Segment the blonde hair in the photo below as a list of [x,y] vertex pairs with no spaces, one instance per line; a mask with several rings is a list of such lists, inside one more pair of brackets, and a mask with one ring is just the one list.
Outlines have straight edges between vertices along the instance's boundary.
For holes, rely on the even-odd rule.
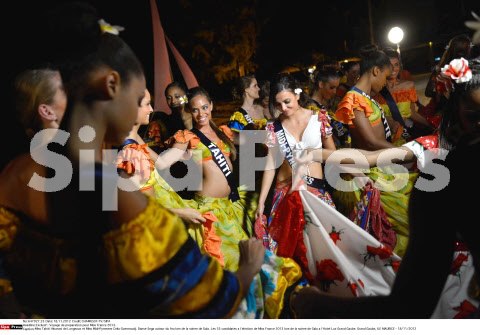
[[15,104],[21,124],[28,133],[32,132],[34,133],[42,129],[42,125],[38,111],[38,107],[42,104],[52,104],[56,93],[59,87],[54,78],[59,78],[60,75],[58,71],[51,69],[36,69],[32,70],[27,70],[19,74],[15,79]]

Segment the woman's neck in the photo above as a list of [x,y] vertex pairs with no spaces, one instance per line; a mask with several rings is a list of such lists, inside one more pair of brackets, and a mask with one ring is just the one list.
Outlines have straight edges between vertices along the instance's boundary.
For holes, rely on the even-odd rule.
[[[90,107],[80,105],[73,108],[75,109],[69,112],[73,113],[70,122],[70,137],[69,150],[74,160],[80,160],[80,150],[90,150],[94,149],[95,153],[95,161],[102,162],[103,158],[102,151],[105,140],[106,130],[106,126],[101,117],[95,117],[95,115],[101,115],[102,113],[93,113]],[[89,128],[83,128],[84,126],[91,127],[94,131],[94,138],[90,141],[84,141],[85,139],[80,140],[79,135],[80,128],[84,131]]]
[[321,105],[326,106],[328,103],[328,101],[322,97],[322,96],[319,91],[315,91],[312,96],[312,99],[320,103]]
[[140,129],[140,124],[136,125],[138,124],[134,125],[132,129],[128,135],[127,138],[135,140],[136,142],[140,144],[144,144],[144,142],[140,135],[138,133],[139,127]]
[[371,80],[369,76],[361,76],[355,86],[364,92],[369,95],[371,94]]
[[196,123],[194,127],[199,130],[203,133],[210,133],[214,132],[213,128],[211,126],[209,122],[208,124],[200,126],[197,124]]
[[388,89],[392,89],[397,85],[399,84],[399,79],[397,78],[391,78],[393,79],[388,79],[387,81],[387,85]]
[[284,118],[294,122],[295,123],[299,122],[303,122],[304,119],[306,115],[305,116],[305,111],[300,105],[299,107],[296,112],[295,112],[287,117]]
[[243,101],[242,108],[243,108],[248,112],[253,111],[254,105],[254,99],[246,95]]

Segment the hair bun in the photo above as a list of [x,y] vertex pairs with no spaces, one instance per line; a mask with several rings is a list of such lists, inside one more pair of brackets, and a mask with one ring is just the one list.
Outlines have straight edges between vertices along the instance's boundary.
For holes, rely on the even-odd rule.
[[367,58],[379,51],[381,51],[380,50],[378,46],[373,44],[368,44],[370,45],[363,46],[359,51],[361,57],[363,58]]
[[46,21],[47,23],[42,31],[43,37],[50,36],[55,36],[55,38],[50,38],[48,42],[45,42],[51,50],[52,56],[59,55],[76,57],[75,55],[88,53],[95,49],[102,33],[98,22],[100,18],[95,8],[87,3],[81,2],[68,2],[55,7],[46,13]]

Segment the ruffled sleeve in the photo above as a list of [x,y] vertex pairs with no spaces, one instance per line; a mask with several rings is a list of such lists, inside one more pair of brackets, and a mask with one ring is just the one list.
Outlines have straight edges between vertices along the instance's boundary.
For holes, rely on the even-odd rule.
[[227,317],[233,314],[237,309],[242,297],[242,289],[238,280],[233,273],[223,270],[219,263],[201,252],[196,244],[189,236],[181,219],[158,204],[155,199],[149,198],[147,206],[144,211],[131,221],[123,224],[117,229],[109,232],[103,236],[103,243],[108,269],[108,281],[112,284],[125,284],[140,288],[143,294],[149,294],[149,299],[143,300],[146,305],[141,307],[149,310],[151,316],[178,316],[185,315],[198,318],[216,318]]
[[18,226],[20,222],[19,218],[10,211],[0,205],[0,251],[3,252],[8,251],[12,245],[18,230]]
[[335,114],[335,118],[339,121],[348,125],[351,126],[353,125],[353,119],[355,118],[354,111],[360,111],[364,112],[367,119],[373,112],[371,105],[366,101],[364,97],[357,94],[349,90],[339,104]]
[[414,102],[418,101],[418,98],[415,87],[411,87],[407,89],[403,89],[396,91],[392,92],[392,96],[393,96],[396,102]]
[[122,149],[119,153],[116,160],[117,168],[126,172],[130,176],[134,175],[137,170],[142,182],[145,182],[149,179],[154,168],[154,163],[151,158],[147,148],[147,144],[129,144]]
[[[20,223],[20,219],[10,211],[0,205],[0,252],[7,252],[11,247],[17,234],[18,230],[18,226]],[[13,291],[13,287],[11,281],[2,273],[0,273],[0,300],[4,295]],[[3,266],[0,266],[0,270],[3,272]]]
[[178,130],[174,135],[165,142],[168,146],[171,146],[176,143],[183,144],[187,144],[188,142],[188,149],[196,149],[200,140],[197,135],[196,135],[192,132],[189,130]]
[[233,141],[234,137],[234,134],[232,130],[226,125],[222,125],[218,127],[229,139]]
[[228,123],[228,127],[233,131],[238,132],[244,129],[245,127],[248,123],[242,113],[238,111],[236,111],[236,112],[232,114]]

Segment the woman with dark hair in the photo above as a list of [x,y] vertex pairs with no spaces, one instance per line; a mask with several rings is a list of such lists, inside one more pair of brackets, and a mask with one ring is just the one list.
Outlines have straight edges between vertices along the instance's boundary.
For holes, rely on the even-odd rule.
[[342,71],[345,77],[345,81],[343,82],[341,81],[337,90],[336,94],[339,98],[343,98],[343,97],[357,82],[360,76],[360,66],[359,62],[355,61],[349,61],[342,64]]
[[242,257],[236,274],[222,270],[219,263],[203,254],[189,236],[181,220],[156,202],[137,191],[135,186],[119,177],[114,163],[109,163],[108,152],[103,152],[104,143],[121,144],[131,130],[138,116],[138,108],[145,95],[145,79],[142,67],[134,53],[122,39],[114,34],[119,30],[103,22],[101,27],[96,9],[80,2],[61,5],[45,15],[46,31],[40,36],[46,52],[41,54],[58,66],[68,97],[68,106],[57,136],[46,151],[50,158],[39,164],[27,155],[22,171],[4,171],[0,185],[0,217],[2,221],[3,251],[7,250],[5,263],[19,301],[33,313],[53,318],[105,318],[188,317],[211,318],[235,315],[244,294],[242,287],[248,287],[260,268],[264,253],[261,243],[251,240],[241,243]]
[[[155,136],[161,137],[164,142],[166,140],[175,134],[178,130],[191,129],[192,125],[191,115],[185,109],[187,88],[181,82],[174,81],[167,85],[164,92],[167,104],[170,108],[170,113],[162,111],[157,111],[153,112],[150,118],[150,123],[145,134],[146,140],[148,142],[157,143],[154,141]],[[159,129],[158,131],[151,129],[153,128]],[[162,150],[163,148],[163,142],[162,144]]]
[[399,54],[396,50],[389,48],[383,50],[389,58],[392,65],[392,73],[387,79],[387,85],[374,98],[382,107],[392,132],[392,142],[397,146],[401,145],[417,137],[423,136],[431,134],[433,130],[430,123],[420,114],[416,110],[418,99],[414,82],[400,79],[400,71],[401,67]]
[[[332,193],[339,210],[346,216],[371,233],[382,242],[388,244],[399,256],[403,256],[408,239],[408,218],[406,210],[408,204],[410,192],[417,174],[412,172],[408,176],[408,181],[404,187],[394,190],[388,187],[388,183],[396,178],[404,178],[405,176],[385,169],[372,168],[365,174],[369,180],[363,185],[352,190],[340,190],[336,185],[332,185],[336,190]],[[370,151],[395,147],[391,142],[392,134],[382,107],[371,95],[378,95],[385,85],[392,71],[391,61],[384,51],[370,45],[363,48],[361,54],[360,71],[361,75],[356,85],[347,93],[339,104],[336,114],[336,118],[348,125],[352,140],[352,148],[362,149]]]
[[446,107],[447,102],[451,87],[448,86],[448,82],[441,75],[442,68],[450,63],[453,59],[464,58],[469,58],[470,56],[472,44],[470,38],[466,35],[462,34],[454,37],[450,40],[438,64],[433,69],[429,80],[425,89],[425,96],[431,98],[429,102],[424,107],[419,109],[419,113],[431,124],[437,129],[441,121],[442,115]]
[[[457,71],[444,70],[444,79],[450,81],[454,87],[449,99],[442,126],[444,135],[439,147],[453,149],[446,158],[445,167],[449,170],[450,179],[444,188],[436,192],[414,189],[409,207],[410,217],[410,240],[391,293],[383,297],[364,297],[355,299],[337,298],[325,295],[317,288],[313,286],[302,290],[291,301],[298,318],[427,318],[432,317],[479,318],[478,308],[480,268],[479,225],[471,221],[477,207],[477,198],[466,195],[465,188],[479,189],[479,179],[466,172],[465,168],[479,163],[480,139],[480,60],[476,59],[469,62],[467,67]],[[462,60],[458,59],[448,66],[458,69],[456,65]],[[419,285],[419,280],[424,280],[429,285]],[[475,277],[471,270],[473,265],[475,272]],[[451,255],[455,255],[453,265]],[[467,245],[471,252],[466,251]]]
[[318,71],[315,76],[313,92],[312,91],[311,98],[315,103],[317,108],[327,111],[327,115],[331,118],[330,122],[332,126],[334,142],[336,147],[351,147],[351,140],[347,126],[335,119],[335,113],[339,100],[337,97],[336,92],[340,82],[340,77],[339,72],[331,68],[326,68],[328,69]]
[[[238,242],[246,239],[253,234],[252,220],[254,208],[247,207],[246,193],[242,188],[237,186],[233,173],[232,161],[236,158],[236,150],[232,140],[232,132],[228,126],[217,127],[212,120],[213,103],[207,91],[200,87],[194,87],[187,92],[189,110],[192,115],[193,123],[193,128],[189,130],[178,131],[173,137],[173,148],[184,150],[193,150],[193,157],[197,164],[202,165],[202,189],[196,193],[195,198],[196,210],[203,214],[209,212],[213,214],[210,218],[208,230],[220,237],[221,241],[220,253],[226,269],[233,271],[237,269],[239,255]],[[301,271],[299,267],[294,261],[274,256],[271,252],[267,251],[265,255],[264,265],[261,270],[261,276],[266,282],[257,277],[248,290],[249,303],[241,308],[243,317],[261,317],[265,314],[272,318],[278,318],[283,308],[286,290],[297,282],[301,277]],[[204,233],[199,233],[196,239],[198,243],[203,244]]]
[[425,96],[430,97],[438,101],[445,89],[443,86],[441,78],[437,78],[441,71],[442,67],[450,63],[453,59],[462,58],[469,58],[472,44],[471,40],[466,34],[463,34],[452,37],[446,47],[444,52],[438,64],[434,68],[428,83],[425,89]]
[[[263,242],[280,257],[292,257],[301,267],[305,278],[312,283],[321,283],[322,290],[338,296],[386,294],[393,282],[394,273],[390,263],[399,261],[398,257],[391,252],[380,262],[367,262],[370,249],[380,250],[383,246],[373,237],[336,211],[331,197],[325,186],[324,171],[321,163],[311,162],[303,166],[298,166],[295,161],[296,154],[308,150],[323,148],[330,150],[336,150],[331,136],[332,132],[325,111],[316,112],[302,107],[310,104],[309,99],[298,86],[297,82],[289,75],[280,75],[271,82],[270,108],[281,111],[280,118],[267,124],[267,145],[269,149],[267,164],[264,174],[257,212],[257,218],[263,215],[265,199],[276,176],[273,204]],[[337,283],[342,281],[345,285]]]
[[386,148],[394,147],[391,141],[391,132],[387,122],[382,108],[370,96],[378,94],[385,85],[387,79],[391,73],[391,65],[390,60],[386,54],[373,45],[363,47],[361,51],[360,74],[360,78],[354,87],[348,91],[339,104],[335,116],[341,122],[349,126],[352,139],[352,147],[367,150],[375,150]]

